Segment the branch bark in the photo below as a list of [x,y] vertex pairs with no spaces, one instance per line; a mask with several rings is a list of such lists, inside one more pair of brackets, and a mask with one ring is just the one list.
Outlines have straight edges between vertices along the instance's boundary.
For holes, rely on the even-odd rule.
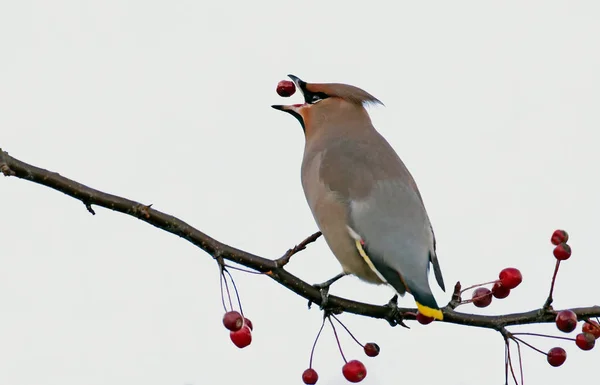
[[[222,243],[197,229],[182,220],[141,203],[94,189],[56,173],[26,163],[10,156],[0,148],[0,171],[6,176],[12,176],[52,188],[80,201],[90,213],[95,214],[92,204],[135,217],[160,229],[184,238],[216,259],[223,258],[263,273],[283,286],[311,302],[321,305],[322,298],[319,290],[286,270],[284,266],[288,263],[292,255],[304,249],[309,243],[313,242],[320,236],[318,232],[310,236],[276,260],[267,259]],[[455,311],[459,294],[455,292],[449,305],[442,309],[445,318],[441,322],[492,329],[501,332],[508,326],[525,324],[554,322],[556,311],[550,308],[544,307],[526,312],[501,315],[480,315],[464,313]],[[413,308],[402,308],[394,309],[387,305],[379,306],[330,295],[327,304],[327,309],[335,313],[342,312],[386,320],[393,326],[401,324],[403,320],[415,320],[417,311]],[[600,305],[572,309],[580,320],[600,316]],[[456,285],[460,292],[460,285]]]

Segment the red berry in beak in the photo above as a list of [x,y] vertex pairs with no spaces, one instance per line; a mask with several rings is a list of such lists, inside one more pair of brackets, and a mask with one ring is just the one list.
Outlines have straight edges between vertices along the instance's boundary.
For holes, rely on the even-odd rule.
[[283,80],[278,83],[276,90],[278,94],[279,95],[283,97],[288,97],[292,96],[295,92],[296,88],[295,84],[291,81],[287,80]]

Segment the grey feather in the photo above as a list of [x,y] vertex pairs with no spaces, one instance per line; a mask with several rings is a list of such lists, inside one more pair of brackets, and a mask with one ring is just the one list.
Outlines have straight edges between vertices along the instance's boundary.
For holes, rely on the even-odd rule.
[[[414,180],[395,152],[383,137],[373,129],[368,136],[342,139],[328,145],[322,156],[320,176],[327,188],[336,193],[347,206],[348,214],[348,224],[365,242],[365,250],[377,269],[401,295],[404,291],[404,282],[408,286],[408,290],[426,305],[434,301],[428,281],[429,263],[433,264],[437,283],[444,288],[441,272],[435,252],[435,241],[430,222]],[[368,151],[377,147],[377,152]]]

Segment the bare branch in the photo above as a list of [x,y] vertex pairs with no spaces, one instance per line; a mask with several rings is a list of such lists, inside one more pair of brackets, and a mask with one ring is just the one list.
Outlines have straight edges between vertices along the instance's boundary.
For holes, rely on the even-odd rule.
[[280,267],[285,266],[290,260],[292,256],[300,251],[304,250],[308,244],[315,242],[322,234],[320,231],[318,231],[305,239],[299,244],[290,249],[281,257],[274,262]]
[[[92,205],[99,206],[135,217],[158,228],[183,238],[203,250],[216,259],[226,259],[264,274],[300,296],[321,306],[322,296],[318,289],[287,271],[283,267],[291,256],[304,248],[319,237],[321,233],[316,233],[306,239],[297,246],[291,249],[282,257],[276,260],[264,258],[222,243],[175,217],[138,202],[94,189],[50,171],[25,163],[10,156],[0,149],[0,171],[7,176],[12,176],[46,186],[79,200],[90,210]],[[554,322],[556,312],[550,308],[535,309],[527,312],[502,315],[480,315],[455,312],[453,307],[460,296],[460,284],[457,284],[452,302],[443,309],[444,318],[442,322],[493,329],[502,333],[506,326]],[[327,309],[335,313],[344,312],[386,320],[392,324],[401,324],[403,320],[415,320],[418,309],[410,308],[393,308],[359,302],[331,295],[328,299]],[[572,309],[580,320],[600,316],[600,306],[593,306]]]

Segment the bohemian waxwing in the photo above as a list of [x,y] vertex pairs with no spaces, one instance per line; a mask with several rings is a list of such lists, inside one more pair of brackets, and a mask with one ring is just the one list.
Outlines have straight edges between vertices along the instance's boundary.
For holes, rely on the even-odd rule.
[[415,299],[419,312],[426,316],[442,319],[443,315],[436,302],[428,282],[430,262],[433,266],[436,281],[444,291],[444,284],[436,253],[435,237],[419,191],[413,178],[394,150],[373,126],[364,104],[381,102],[365,91],[350,85],[335,83],[307,83],[292,75],[288,75],[304,95],[305,104],[271,106],[289,113],[299,120],[305,135],[305,147],[301,170],[301,179],[306,198],[316,222],[328,245],[343,268],[343,273],[326,282],[327,286],[348,273],[368,282],[378,284],[389,284],[401,295],[408,291]]

